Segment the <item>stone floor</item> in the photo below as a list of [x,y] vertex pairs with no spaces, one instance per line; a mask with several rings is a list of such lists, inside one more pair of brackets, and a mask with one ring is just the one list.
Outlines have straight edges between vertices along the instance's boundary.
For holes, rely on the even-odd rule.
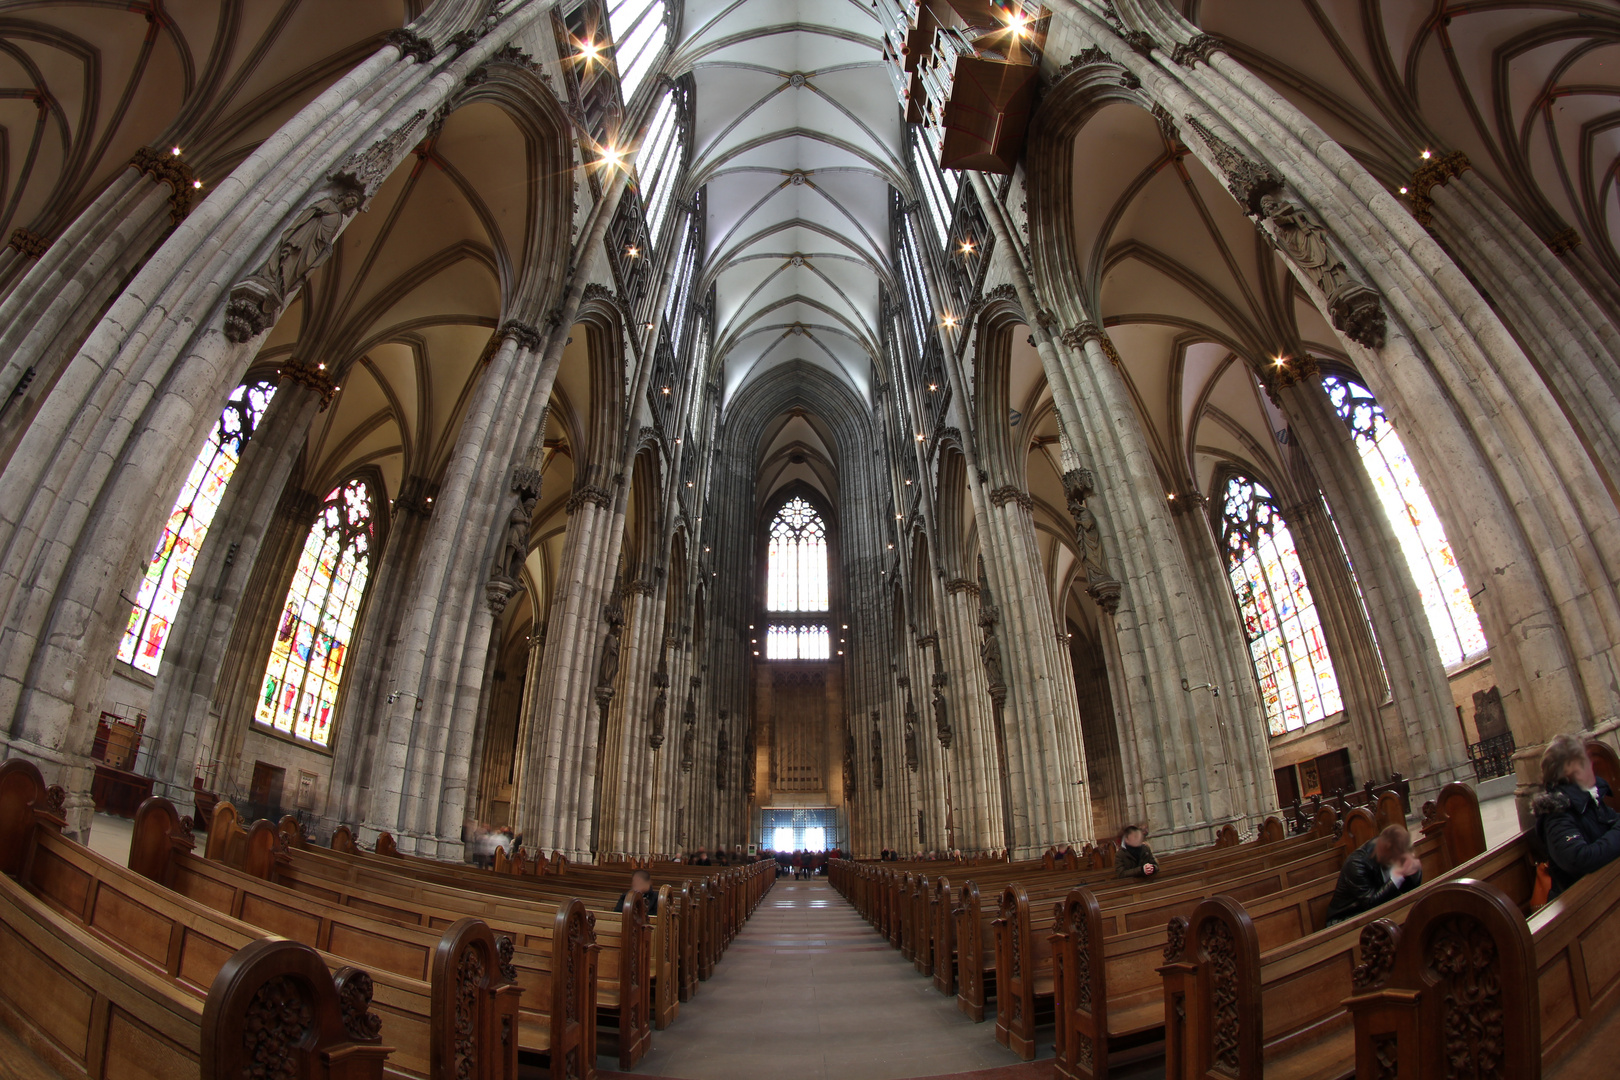
[[[874,931],[825,881],[799,882],[783,879],[775,885],[694,999],[684,1004],[674,1025],[653,1035],[653,1049],[631,1075],[639,1079],[684,1078],[691,1080],[825,1080],[887,1080],[972,1074],[974,1080],[1047,1080],[1052,1074],[1050,1028],[1044,1033],[1037,1061],[1025,1064],[995,1041],[993,1022],[973,1024]],[[603,1070],[615,1063],[603,1058]]]

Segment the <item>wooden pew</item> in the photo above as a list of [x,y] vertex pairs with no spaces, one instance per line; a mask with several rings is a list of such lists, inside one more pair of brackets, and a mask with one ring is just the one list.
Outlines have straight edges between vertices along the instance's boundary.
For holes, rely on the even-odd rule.
[[1526,836],[1479,856],[1374,911],[1264,951],[1244,906],[1221,895],[1201,903],[1189,920],[1180,950],[1163,967],[1167,1077],[1183,1080],[1216,1069],[1240,1080],[1262,1077],[1340,1077],[1349,1071],[1353,1057],[1352,1021],[1343,1001],[1348,993],[1377,979],[1389,952],[1388,927],[1404,920],[1418,902],[1449,881],[1477,877],[1512,895],[1529,896],[1534,886],[1534,868]]
[[[1313,836],[1267,845],[1246,845],[1196,859],[1197,870],[1173,869],[1177,864],[1161,864],[1163,877],[1118,879],[1096,875],[1056,875],[1016,894],[1045,914],[1075,886],[1089,884],[1108,908],[1119,907],[1120,931],[1161,924],[1189,898],[1201,898],[1218,886],[1233,889],[1247,896],[1265,895],[1287,886],[1336,871],[1344,856],[1338,838]],[[976,1021],[983,1020],[990,999],[1000,1000],[997,969],[1007,970],[1011,959],[1000,954],[997,923],[1004,893],[998,893],[993,910],[981,896],[977,881],[964,883],[954,909],[956,921],[955,937],[959,1009]],[[1020,987],[1019,993],[1028,1008],[1034,988]],[[1049,994],[1050,964],[1043,957],[1041,967]],[[1142,909],[1137,902],[1150,897],[1156,905]],[[1033,1013],[1024,1011],[1025,1023],[1033,1024]]]
[[[558,911],[575,897],[562,900],[515,899],[426,881],[392,858],[344,856],[314,849],[292,853],[288,864],[277,869],[276,883],[322,902],[429,929],[441,929],[464,917],[481,918],[499,933],[510,936],[517,948],[546,948],[553,935]],[[594,912],[598,1012],[617,1022],[620,1066],[628,1071],[644,1056],[650,1044],[650,927],[643,902],[627,913]]]
[[[610,914],[627,884],[627,876],[617,876],[609,883],[594,884],[574,873],[563,883],[554,875],[521,875],[399,854],[390,833],[380,834],[375,855],[352,851],[351,858],[380,860],[387,869],[470,892],[554,903],[578,896],[589,909]],[[651,1014],[655,1027],[662,1030],[675,1020],[680,1007],[679,943],[691,911],[691,883],[658,886],[658,915],[651,917]],[[553,865],[567,865],[559,854]]]
[[[496,1006],[469,1020],[491,1028],[499,1037],[489,1044],[510,1059],[497,1075],[516,1077],[518,1048],[554,1058],[570,1056],[595,1062],[594,1028],[578,1018],[595,1016],[594,937],[584,906],[576,901],[559,908],[550,940],[542,945],[531,939],[521,951],[507,937],[495,938],[482,920],[464,918],[437,932],[333,906],[192,853],[189,832],[168,800],[151,797],[137,811],[132,837],[130,869],[174,892],[216,912],[335,955],[365,961],[372,969],[430,983],[436,1011],[454,1010],[447,996],[474,976],[503,983],[494,996]],[[470,964],[468,972],[446,972],[444,964]],[[450,1037],[436,1026],[432,1038],[441,1041]],[[437,1049],[431,1051],[437,1068],[444,1065]]]
[[377,1080],[385,1074],[427,1076],[404,1067],[379,1040],[380,1020],[372,1012],[374,980],[359,968],[340,966],[334,977],[326,960],[302,944],[256,935],[237,925],[215,925],[168,908],[163,890],[60,836],[64,821],[33,764],[15,758],[0,765],[0,966],[0,1020],[60,1076],[116,1080],[240,1080],[254,1059],[280,1074],[315,1080]]
[[1533,1078],[1547,1075],[1580,1078],[1608,1075],[1616,1067],[1614,1035],[1620,1024],[1620,988],[1615,959],[1620,952],[1620,862],[1586,877],[1526,919],[1522,912],[1530,900],[1520,878],[1504,884],[1466,879],[1439,886],[1415,902],[1403,925],[1385,924],[1385,964],[1345,1002],[1354,1019],[1355,1069],[1358,1080],[1390,1076],[1422,1080],[1461,1074]]
[[[1228,864],[1214,863],[1204,875],[1178,879],[1131,879],[1131,888],[1097,886],[1061,894],[1042,893],[1038,904],[1020,884],[1008,885],[1003,892],[994,925],[996,946],[996,1039],[1027,1061],[1034,1056],[1037,1015],[1049,1005],[1056,1011],[1057,957],[1069,898],[1078,891],[1098,905],[1097,929],[1101,940],[1157,930],[1159,943],[1168,918],[1189,914],[1199,902],[1215,890],[1249,903],[1282,896],[1282,912],[1300,914],[1299,890],[1306,890],[1324,915],[1334,882],[1345,858],[1374,835],[1373,815],[1361,809],[1350,812],[1342,836],[1330,845],[1312,850],[1277,848],[1278,852],[1292,851],[1306,856],[1270,864],[1267,860],[1244,860]],[[1311,926],[1308,910],[1291,921],[1308,931]]]

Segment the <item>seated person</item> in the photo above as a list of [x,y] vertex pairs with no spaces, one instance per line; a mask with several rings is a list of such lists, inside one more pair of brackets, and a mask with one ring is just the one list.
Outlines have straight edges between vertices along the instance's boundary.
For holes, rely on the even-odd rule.
[[1551,740],[1542,756],[1542,778],[1545,790],[1530,803],[1536,819],[1536,835],[1545,851],[1552,884],[1549,898],[1556,897],[1581,877],[1596,870],[1620,856],[1620,815],[1603,802],[1611,793],[1606,782],[1596,777],[1584,744],[1576,735],[1562,734]]
[[1343,866],[1326,914],[1326,926],[1332,926],[1385,903],[1421,884],[1423,866],[1412,850],[1412,841],[1406,829],[1399,825],[1391,825],[1350,855]]
[[1132,876],[1153,878],[1157,871],[1156,861],[1145,840],[1144,830],[1139,825],[1131,825],[1126,827],[1121,837],[1121,845],[1115,860],[1116,877],[1120,878]]
[[635,869],[631,876],[630,889],[622,893],[614,909],[617,912],[623,912],[633,905],[635,893],[645,895],[647,913],[649,917],[657,913],[658,894],[651,891],[652,878],[649,871],[645,869]]

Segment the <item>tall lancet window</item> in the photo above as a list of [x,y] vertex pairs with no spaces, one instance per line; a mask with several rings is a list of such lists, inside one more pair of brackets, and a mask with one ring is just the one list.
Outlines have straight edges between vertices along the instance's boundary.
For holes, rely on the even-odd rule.
[[176,501],[136,595],[136,601],[118,649],[117,658],[151,675],[157,673],[179,606],[199,551],[247,442],[262,418],[276,389],[274,381],[262,380],[239,386],[230,397],[216,427],[199,452]]
[[642,82],[653,69],[653,64],[662,54],[670,33],[666,19],[667,8],[663,0],[617,0],[609,6],[609,23],[615,45],[615,58],[620,77],[622,99],[628,106]]
[[827,528],[822,518],[809,501],[797,496],[786,501],[771,522],[767,558],[767,611],[773,616],[766,634],[766,659],[828,660],[830,644],[829,628],[823,620],[779,619],[775,616],[829,612]]
[[682,93],[673,89],[666,92],[655,112],[636,160],[636,173],[643,200],[643,208],[650,238],[654,244],[659,243],[674,192],[678,186],[685,156],[685,125]]
[[1331,375],[1322,382],[1336,410],[1351,431],[1364,466],[1393,529],[1420,594],[1429,625],[1445,667],[1454,667],[1487,651],[1488,645],[1463,577],[1441,523],[1397,432],[1370,392],[1355,381]]
[[372,495],[367,483],[356,478],[331,491],[309,532],[285,602],[255,712],[256,721],[325,747],[369,574],[374,536]]
[[1320,621],[1291,532],[1270,492],[1251,478],[1236,475],[1227,482],[1221,530],[1232,583],[1259,683],[1271,735],[1283,735],[1343,710],[1342,699]]

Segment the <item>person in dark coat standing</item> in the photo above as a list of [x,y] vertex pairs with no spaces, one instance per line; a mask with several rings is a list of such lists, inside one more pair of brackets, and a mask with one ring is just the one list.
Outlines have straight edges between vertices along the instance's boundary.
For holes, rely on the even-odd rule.
[[1545,851],[1552,885],[1549,898],[1556,897],[1577,880],[1620,857],[1620,814],[1605,804],[1605,798],[1612,794],[1606,782],[1596,777],[1586,747],[1577,736],[1566,734],[1554,737],[1542,755],[1542,778],[1545,790],[1532,801],[1531,809],[1536,819],[1536,834]]
[[1422,879],[1422,866],[1412,849],[1410,834],[1401,825],[1391,825],[1350,855],[1343,866],[1326,914],[1326,925],[1331,926],[1381,905],[1419,886]]
[[1156,860],[1145,841],[1144,831],[1140,826],[1131,825],[1126,827],[1121,837],[1121,845],[1115,860],[1116,877],[1154,877],[1157,872]]

